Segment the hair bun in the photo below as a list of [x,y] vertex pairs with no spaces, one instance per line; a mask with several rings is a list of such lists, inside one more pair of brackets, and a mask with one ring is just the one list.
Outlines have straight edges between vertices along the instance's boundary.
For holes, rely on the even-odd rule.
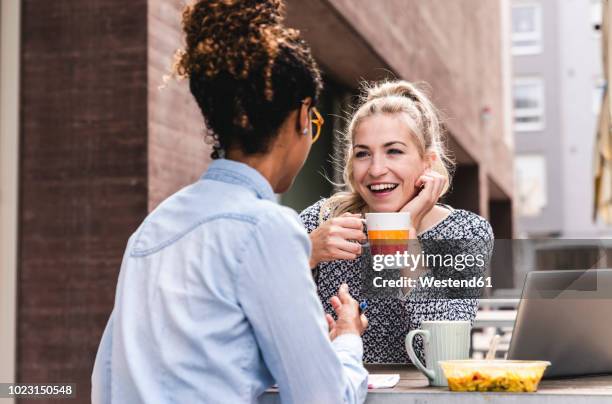
[[418,101],[420,92],[417,87],[413,85],[413,84],[403,80],[399,80],[395,81],[386,81],[375,85],[366,89],[365,103],[375,99],[391,96],[399,96],[406,97],[415,101]]
[[213,78],[221,72],[225,72],[236,79],[246,79],[252,71],[264,69],[264,75],[268,77],[280,44],[298,39],[299,34],[297,30],[286,28],[283,24],[284,3],[280,0],[199,0],[194,4],[186,7],[183,13],[183,28],[186,39],[186,48],[177,53],[174,69],[175,73],[183,77],[189,77],[195,74],[202,74],[209,78]]

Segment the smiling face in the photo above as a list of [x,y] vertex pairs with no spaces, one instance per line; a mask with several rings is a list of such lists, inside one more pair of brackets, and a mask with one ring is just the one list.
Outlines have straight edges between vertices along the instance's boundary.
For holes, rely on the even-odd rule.
[[354,184],[356,190],[367,204],[371,212],[397,212],[418,193],[419,189],[415,188],[415,182],[430,165],[421,155],[406,121],[406,117],[401,114],[394,114],[378,113],[363,119],[356,129],[353,141],[354,146],[352,159]]

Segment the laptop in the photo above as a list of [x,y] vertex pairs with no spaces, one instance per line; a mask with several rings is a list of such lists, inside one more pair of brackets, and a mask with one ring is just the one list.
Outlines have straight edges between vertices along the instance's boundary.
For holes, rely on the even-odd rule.
[[552,363],[546,372],[544,378],[593,374],[612,373],[612,269],[592,269],[587,270],[535,271],[527,274],[507,357],[514,360],[546,360]]

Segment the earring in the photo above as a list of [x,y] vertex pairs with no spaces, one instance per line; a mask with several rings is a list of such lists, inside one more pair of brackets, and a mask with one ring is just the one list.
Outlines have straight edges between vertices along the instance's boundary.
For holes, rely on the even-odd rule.
[[308,133],[308,129],[306,128],[304,128],[302,133],[304,134],[302,135],[307,135]]

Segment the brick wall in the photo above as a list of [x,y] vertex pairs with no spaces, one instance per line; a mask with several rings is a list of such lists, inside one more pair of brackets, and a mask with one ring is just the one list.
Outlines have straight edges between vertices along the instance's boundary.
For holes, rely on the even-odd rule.
[[78,402],[88,403],[92,365],[102,331],[112,307],[117,276],[125,242],[147,213],[147,29],[146,0],[119,1],[115,0],[62,0],[44,1],[22,0],[22,16],[21,149],[19,241],[17,378],[21,382],[77,382]]
[[46,2],[24,0],[22,35],[22,100],[20,231],[17,376],[20,382],[77,382],[79,402],[89,403],[90,377],[99,340],[113,305],[117,277],[126,241],[151,209],[175,191],[198,178],[208,164],[210,151],[205,143],[202,117],[188,90],[187,82],[171,81],[160,91],[164,75],[168,74],[174,51],[181,45],[180,18],[184,2],[180,0],[134,0],[127,2],[116,0],[57,0]]
[[174,52],[181,44],[182,33],[180,29],[181,13],[185,0],[149,0],[148,21],[148,91],[149,101],[148,146],[149,160],[148,164],[149,210],[153,209],[164,199],[182,187],[196,180],[206,168],[210,160],[210,148],[204,141],[204,125],[202,116],[189,90],[187,80],[180,81],[170,80],[162,90],[158,89],[163,83],[163,76],[168,74]]

